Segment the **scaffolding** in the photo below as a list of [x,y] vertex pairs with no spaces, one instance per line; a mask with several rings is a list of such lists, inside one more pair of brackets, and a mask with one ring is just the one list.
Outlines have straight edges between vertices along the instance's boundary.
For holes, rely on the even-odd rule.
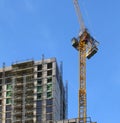
[[[5,63],[3,63],[2,84],[3,85],[1,89],[2,89],[2,112],[1,112],[1,115],[2,115],[2,123],[5,123],[5,106],[4,106],[4,102],[5,102]],[[3,112],[3,113],[2,113]]]
[[65,96],[66,108],[66,120],[68,117],[68,81],[66,81],[65,92],[66,96],[65,94],[66,98]]
[[0,69],[0,123],[4,123],[9,122],[11,123],[11,110],[12,96],[12,87],[10,83],[11,81],[11,77],[10,68],[6,68],[5,65],[5,63],[3,63],[3,67],[4,68]]
[[34,93],[33,89],[34,85],[34,61],[28,61],[30,62],[17,63],[12,65],[13,71],[12,71],[15,78],[12,84],[13,84],[13,95],[14,97],[12,98],[13,100],[12,106],[14,110],[13,111],[13,117],[12,122],[15,123],[33,123],[34,121],[33,122],[34,114],[33,116],[34,107],[34,103],[29,103],[32,102],[33,102],[34,98]]

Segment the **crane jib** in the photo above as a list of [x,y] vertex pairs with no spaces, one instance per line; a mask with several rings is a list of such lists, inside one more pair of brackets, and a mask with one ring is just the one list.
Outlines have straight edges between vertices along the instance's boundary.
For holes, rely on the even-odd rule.
[[82,32],[84,32],[85,28],[84,20],[83,19],[82,14],[80,10],[80,6],[79,5],[78,0],[73,0],[74,4],[74,5],[78,19],[80,26]]

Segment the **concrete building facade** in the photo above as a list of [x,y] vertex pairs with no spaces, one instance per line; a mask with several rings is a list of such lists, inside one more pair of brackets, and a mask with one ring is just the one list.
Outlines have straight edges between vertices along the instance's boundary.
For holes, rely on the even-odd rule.
[[30,61],[21,62],[17,62],[8,67],[2,66],[4,67],[0,69],[0,123],[51,123],[55,122],[59,120],[62,120],[66,118],[67,105],[66,98],[67,98],[65,92],[67,92],[64,87],[62,77],[62,73],[59,68],[57,64],[57,62],[55,58],[51,58],[49,59],[43,59],[39,61],[29,60]]

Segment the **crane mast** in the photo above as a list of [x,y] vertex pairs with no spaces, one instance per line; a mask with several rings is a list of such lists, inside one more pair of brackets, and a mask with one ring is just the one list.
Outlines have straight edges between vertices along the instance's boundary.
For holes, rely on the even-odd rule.
[[[80,26],[81,30],[79,34],[78,38],[75,38],[75,36],[72,40],[72,45],[79,53],[79,82],[78,99],[79,102],[77,103],[79,104],[78,111],[78,115],[79,123],[88,123],[87,118],[87,106],[86,99],[87,101],[86,96],[87,96],[86,87],[86,58],[90,59],[97,51],[98,50],[97,46],[98,42],[92,37],[86,28],[84,24],[84,23],[80,9],[78,2],[78,0],[73,0],[74,5]],[[92,123],[91,121],[90,123]]]
[[79,103],[78,101],[79,107],[79,113],[78,117],[80,121],[80,123],[86,123],[86,119],[87,115],[86,112],[87,108],[86,99],[86,42],[84,39],[80,41],[79,44],[79,56],[80,60],[79,58],[80,63],[79,67],[80,71],[80,82],[79,93],[78,97],[79,95]]

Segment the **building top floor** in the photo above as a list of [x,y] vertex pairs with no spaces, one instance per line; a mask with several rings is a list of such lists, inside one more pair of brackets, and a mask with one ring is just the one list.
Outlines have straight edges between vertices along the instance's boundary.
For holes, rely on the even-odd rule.
[[21,67],[22,69],[22,67],[26,68],[31,66],[31,62],[33,66],[35,66],[43,63],[46,64],[51,63],[49,62],[53,63],[51,62],[56,62],[57,64],[57,61],[55,57],[52,58],[39,60],[36,60],[36,61],[32,59],[31,60],[21,61],[17,61],[12,63],[11,66],[7,66],[3,65],[3,66],[3,68],[2,68],[0,68],[0,72],[3,72],[3,69],[4,68],[4,72],[5,71],[10,71],[14,68],[17,67]]

